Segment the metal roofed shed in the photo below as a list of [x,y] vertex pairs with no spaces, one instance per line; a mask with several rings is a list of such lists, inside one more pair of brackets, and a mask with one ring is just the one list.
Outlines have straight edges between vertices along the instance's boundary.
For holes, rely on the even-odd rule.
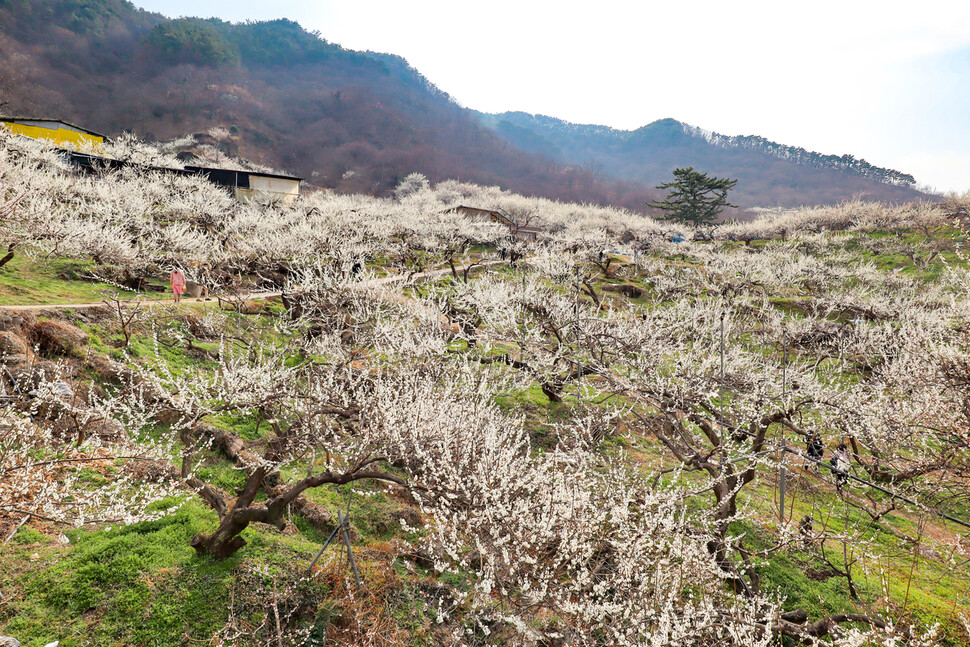
[[538,237],[538,235],[544,231],[544,229],[539,227],[533,226],[517,225],[512,232],[514,236],[523,240],[536,241]]
[[[83,172],[94,173],[106,170],[117,170],[129,166],[170,173],[202,175],[215,184],[230,189],[237,200],[245,202],[263,197],[292,202],[299,194],[303,178],[263,172],[193,166],[187,166],[183,169],[144,165],[60,148],[63,156]],[[65,144],[90,145],[96,148],[108,138],[104,135],[62,120],[41,118],[9,117],[0,116],[0,126],[7,127],[12,133],[35,139],[52,141],[60,147]]]
[[194,166],[186,166],[185,171],[202,175],[215,184],[232,189],[235,198],[244,202],[257,199],[261,196],[281,199],[286,202],[292,202],[300,194],[300,186],[303,179],[299,177],[251,171],[213,168]]
[[62,149],[59,150],[63,158],[82,171],[88,173],[94,173],[106,170],[119,170],[129,165],[128,163],[110,158],[103,157]]
[[289,176],[238,170],[189,166],[183,169],[135,164],[124,161],[61,149],[62,155],[79,170],[86,173],[99,173],[105,171],[116,171],[126,167],[136,167],[146,170],[181,175],[200,175],[212,183],[230,189],[233,193],[235,198],[241,201],[249,201],[263,196],[292,202],[299,194],[302,178]]

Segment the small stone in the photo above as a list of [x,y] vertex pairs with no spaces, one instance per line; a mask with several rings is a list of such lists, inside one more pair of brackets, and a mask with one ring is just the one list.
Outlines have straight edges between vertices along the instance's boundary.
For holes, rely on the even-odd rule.
[[423,526],[423,522],[420,513],[415,507],[407,506],[391,513],[392,518],[404,523],[411,528],[419,528]]
[[39,554],[35,552],[30,555],[29,558],[30,561],[37,561],[41,558]]
[[65,535],[61,534],[57,537],[57,541],[62,544],[70,544],[70,539]]
[[2,331],[0,334],[0,364],[17,365],[24,363],[29,359],[30,351],[29,347],[24,339],[12,332]]
[[61,381],[56,381],[54,382],[50,382],[49,385],[51,392],[60,399],[66,401],[70,401],[74,399],[75,393],[72,387],[68,383]]
[[20,647],[21,643],[14,638],[6,636],[0,636],[0,647]]

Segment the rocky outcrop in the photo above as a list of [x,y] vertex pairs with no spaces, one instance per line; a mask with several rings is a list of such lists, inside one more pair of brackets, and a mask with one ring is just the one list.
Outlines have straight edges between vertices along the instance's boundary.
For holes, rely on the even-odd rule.
[[77,349],[87,343],[89,337],[87,333],[72,324],[62,321],[45,320],[33,324],[30,329],[30,333],[38,345],[41,351],[47,354],[70,355]]
[[0,331],[0,364],[7,366],[21,366],[29,362],[33,354],[31,349],[27,341],[17,334],[9,331]]
[[0,331],[18,331],[23,323],[24,319],[20,314],[5,312],[0,309]]
[[635,285],[627,284],[618,284],[616,285],[605,285],[601,287],[602,290],[608,292],[614,292],[619,293],[630,298],[637,298],[643,295],[643,290]]

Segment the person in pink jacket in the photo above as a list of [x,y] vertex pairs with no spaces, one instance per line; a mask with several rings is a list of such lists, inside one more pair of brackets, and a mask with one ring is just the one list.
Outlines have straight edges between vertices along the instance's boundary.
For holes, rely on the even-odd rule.
[[171,270],[170,281],[174,294],[174,302],[179,303],[186,286],[186,280],[184,274],[177,268],[173,267]]

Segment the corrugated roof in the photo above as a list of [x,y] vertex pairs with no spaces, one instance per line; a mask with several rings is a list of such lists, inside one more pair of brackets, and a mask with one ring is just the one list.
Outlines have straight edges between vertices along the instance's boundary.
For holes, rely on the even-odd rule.
[[304,181],[302,177],[274,174],[256,171],[252,171],[232,169],[226,169],[210,167],[190,166],[186,166],[185,170],[199,173],[212,174],[234,174],[291,180]]
[[81,132],[103,138],[108,139],[106,135],[96,132],[66,121],[62,119],[40,118],[34,117],[12,116],[0,116],[0,121],[3,121],[15,123],[24,121],[48,123],[57,123],[69,126]]
[[57,149],[77,166],[87,171],[97,171],[104,168],[115,170],[130,166],[152,171],[164,172],[179,175],[200,175],[217,185],[245,189],[250,189],[250,176],[266,177],[299,181],[304,179],[299,177],[237,170],[192,166],[181,169],[139,164],[62,149]]

